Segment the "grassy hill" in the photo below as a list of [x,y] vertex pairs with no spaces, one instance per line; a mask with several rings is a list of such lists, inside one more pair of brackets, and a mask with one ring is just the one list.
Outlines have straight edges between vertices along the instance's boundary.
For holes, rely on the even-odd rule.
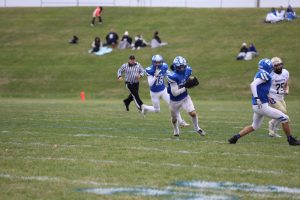
[[[187,58],[194,71],[195,75],[201,79],[201,86],[190,92],[202,99],[225,99],[248,100],[249,94],[249,84],[255,72],[260,58],[278,56],[283,58],[285,64],[291,75],[291,92],[290,99],[300,99],[300,74],[299,67],[300,59],[299,55],[300,43],[300,20],[271,25],[262,23],[268,9],[192,9],[170,8],[105,8],[103,15],[104,23],[100,26],[90,27],[91,14],[94,8],[88,7],[82,8],[0,8],[1,19],[0,24],[0,97],[52,98],[78,98],[80,91],[85,90],[87,98],[100,99],[113,99],[123,97],[126,92],[123,84],[116,81],[116,71],[127,59],[130,54],[135,54],[139,62],[145,67],[149,65],[152,54],[161,54],[169,64],[177,54]],[[158,30],[163,41],[169,42],[168,46],[157,49],[146,48],[138,51],[126,50],[115,50],[110,54],[98,57],[87,53],[95,36],[100,36],[102,40],[112,27],[121,36],[127,29],[132,37],[140,32],[149,42],[154,31]],[[254,42],[261,56],[251,61],[236,61],[235,58],[240,48],[241,42]],[[146,79],[143,79],[141,87],[141,97],[149,98]],[[80,37],[79,45],[71,45],[67,43],[74,34]]]

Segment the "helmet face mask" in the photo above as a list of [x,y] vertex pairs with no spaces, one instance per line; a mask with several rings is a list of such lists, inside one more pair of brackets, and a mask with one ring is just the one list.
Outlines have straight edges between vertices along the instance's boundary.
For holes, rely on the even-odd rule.
[[282,72],[282,70],[284,66],[282,60],[278,57],[273,57],[271,60],[273,64],[273,71],[277,74],[281,74]]
[[157,68],[161,68],[163,64],[163,57],[162,56],[157,54],[158,55],[154,55],[152,58],[152,63],[153,67]]
[[187,66],[187,64],[186,59],[180,56],[179,56],[175,57],[175,58],[173,62],[173,65],[175,69],[176,72],[180,73],[184,73]]

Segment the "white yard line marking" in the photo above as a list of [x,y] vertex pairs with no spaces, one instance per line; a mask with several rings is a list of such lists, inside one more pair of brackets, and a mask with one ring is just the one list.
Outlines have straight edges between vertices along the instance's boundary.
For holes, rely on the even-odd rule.
[[[137,147],[132,146],[128,147],[123,147],[130,150],[149,151],[153,151],[167,153],[189,154],[202,154],[204,153],[210,155],[215,155],[230,156],[230,157],[234,156],[238,157],[242,156],[253,157],[264,157],[283,158],[287,158],[286,155],[275,155],[259,153],[252,153],[254,154],[246,153],[241,153],[237,154],[228,152],[215,152],[217,153],[211,152],[192,151],[186,150],[177,150],[161,149],[157,148]],[[96,145],[91,145],[69,144],[52,144],[37,142],[27,142],[29,143],[21,142],[1,142],[0,140],[0,144],[4,144],[20,146],[42,146],[56,148],[60,147],[67,148],[72,148],[76,147],[85,148],[97,148],[100,146]],[[77,134],[76,137],[90,137],[111,138],[116,138],[120,136],[107,135],[103,135],[83,134]],[[299,152],[293,152],[296,156],[300,154]],[[133,138],[136,139],[136,137]],[[133,137],[128,137],[131,138]]]
[[112,160],[108,160],[86,159],[67,158],[61,157],[33,157],[29,156],[17,157],[19,158],[14,157],[6,156],[8,157],[3,156],[2,159],[10,159],[17,160],[15,159],[26,160],[41,160],[45,161],[50,160],[68,162],[78,162],[82,161],[86,162],[102,164],[100,163],[109,163],[113,165],[128,165],[129,163],[133,164],[142,165],[148,165],[156,167],[161,167],[182,168],[193,168],[209,170],[224,171],[227,173],[250,173],[248,172],[259,174],[266,174],[279,175],[283,174],[288,175],[293,175],[298,172],[297,171],[293,171],[292,173],[288,171],[280,170],[271,170],[247,169],[235,168],[217,167],[207,166],[195,164],[191,165],[180,164],[176,163],[163,163],[165,162],[156,163],[145,161],[128,161]]

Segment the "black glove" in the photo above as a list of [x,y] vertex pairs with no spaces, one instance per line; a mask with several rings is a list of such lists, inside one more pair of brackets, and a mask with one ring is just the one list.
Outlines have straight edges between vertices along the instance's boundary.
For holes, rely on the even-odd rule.
[[192,88],[200,84],[199,83],[199,82],[197,78],[193,76],[190,76],[187,80],[184,86],[186,88]]

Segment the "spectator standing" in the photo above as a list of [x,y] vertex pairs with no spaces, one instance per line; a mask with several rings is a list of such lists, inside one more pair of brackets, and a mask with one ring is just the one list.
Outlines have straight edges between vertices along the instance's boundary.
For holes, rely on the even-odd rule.
[[101,15],[103,11],[103,7],[101,6],[97,6],[99,7],[95,7],[97,8],[93,11],[92,18],[91,26],[94,26],[95,25],[95,21],[98,16],[99,22],[99,24],[102,24],[103,20],[102,22],[102,18]]
[[117,75],[117,77],[119,81],[123,81],[122,73],[123,74],[124,72],[125,76],[125,85],[129,92],[130,93],[127,98],[123,100],[125,106],[127,111],[129,111],[129,106],[132,101],[134,101],[138,110],[142,111],[145,105],[139,96],[139,82],[140,78],[144,76],[144,70],[141,64],[137,62],[134,55],[131,55],[128,62],[123,64],[118,70]]

